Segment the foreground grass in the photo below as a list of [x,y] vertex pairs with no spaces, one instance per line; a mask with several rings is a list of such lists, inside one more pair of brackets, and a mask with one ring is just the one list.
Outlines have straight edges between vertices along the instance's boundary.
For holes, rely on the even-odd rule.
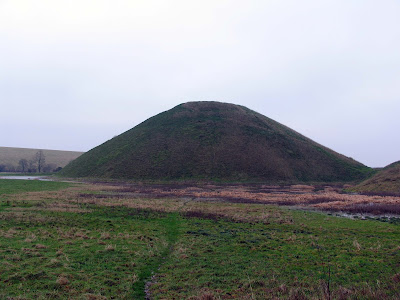
[[[251,204],[211,203],[172,199],[126,199],[112,198],[109,191],[93,191],[82,195],[87,186],[78,189],[16,196],[5,196],[0,213],[0,297],[51,299],[65,298],[84,299],[144,299],[146,295],[156,299],[231,299],[300,298],[352,299],[400,299],[400,225],[372,221],[360,221],[328,216],[323,214],[287,210],[275,206]],[[55,189],[44,182],[35,182],[35,189]]]
[[135,295],[143,295],[143,287],[132,289],[136,281],[143,283],[144,279],[143,274],[147,276],[147,265],[159,257],[167,245],[165,227],[168,218],[149,212],[140,212],[130,209],[118,208],[120,209],[97,209],[85,214],[48,212],[40,212],[30,213],[26,211],[15,213],[4,213],[1,221],[0,242],[0,256],[3,263],[0,287],[0,298],[6,296],[44,299],[64,297],[84,297],[104,296],[129,299]]
[[56,190],[70,186],[70,183],[60,182],[43,181],[33,180],[29,180],[7,179],[0,179],[0,195],[11,194],[26,192],[39,191],[45,191]]
[[155,299],[192,297],[200,295],[211,295],[224,298],[235,298],[262,299],[275,297],[296,299],[307,298],[372,298],[399,298],[400,278],[398,273],[400,259],[399,236],[398,226],[374,222],[363,222],[324,216],[315,213],[289,212],[293,217],[293,223],[287,224],[236,223],[222,220],[210,220],[190,219],[185,223],[186,229],[169,260],[161,267],[156,283],[152,286]]

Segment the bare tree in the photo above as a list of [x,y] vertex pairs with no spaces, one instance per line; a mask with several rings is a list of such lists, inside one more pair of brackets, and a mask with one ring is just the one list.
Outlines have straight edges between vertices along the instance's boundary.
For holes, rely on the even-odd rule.
[[36,153],[35,158],[35,160],[37,164],[38,173],[40,173],[45,165],[45,156],[42,150],[40,150]]
[[30,160],[29,160],[28,164],[29,162],[28,172],[31,173],[36,173],[37,171],[36,163],[34,159]]
[[21,169],[21,172],[27,172],[29,164],[27,159],[23,159],[19,160],[19,165]]
[[57,167],[57,165],[53,163],[49,163],[51,164],[47,164],[43,167],[42,171],[43,169],[43,172],[47,173],[51,172],[55,172],[54,171]]

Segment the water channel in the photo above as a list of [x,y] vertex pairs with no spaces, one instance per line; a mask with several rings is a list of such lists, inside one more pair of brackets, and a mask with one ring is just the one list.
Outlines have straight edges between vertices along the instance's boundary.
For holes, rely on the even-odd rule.
[[6,179],[29,180],[33,180],[48,181],[52,181],[52,179],[46,176],[0,176],[0,179]]

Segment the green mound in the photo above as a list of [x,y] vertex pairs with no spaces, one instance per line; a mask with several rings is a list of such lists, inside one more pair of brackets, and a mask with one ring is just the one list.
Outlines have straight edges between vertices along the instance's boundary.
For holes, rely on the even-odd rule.
[[386,193],[391,193],[400,194],[400,160],[387,166],[370,178],[362,182],[358,185],[351,190],[361,192]]
[[355,161],[318,144],[285,126],[245,107],[231,104],[215,102],[189,102],[157,115],[82,155],[64,168],[61,175],[71,177],[99,177],[110,178],[163,180],[196,179],[242,181],[350,181],[364,178],[372,170]]

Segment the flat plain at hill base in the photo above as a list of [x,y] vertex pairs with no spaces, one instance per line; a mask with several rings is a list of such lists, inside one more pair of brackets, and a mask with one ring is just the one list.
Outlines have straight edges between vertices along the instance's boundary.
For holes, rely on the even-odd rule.
[[382,216],[400,216],[400,196],[368,195],[343,193],[343,186],[333,186],[291,185],[287,186],[259,185],[215,185],[211,184],[201,185],[171,184],[160,185],[126,184],[112,184],[115,188],[106,195],[100,195],[99,197],[117,198],[121,199],[126,198],[144,197],[149,198],[170,198],[187,199],[197,202],[218,202],[237,203],[260,204],[268,204],[284,206],[291,206],[304,209],[311,209],[332,212],[345,212],[354,215],[360,214]]
[[[270,204],[284,204],[308,207],[345,207],[354,202],[360,205],[366,202],[395,205],[400,200],[395,197],[377,197],[339,194],[339,188],[302,186],[281,187],[236,185],[232,186],[204,185],[206,186],[107,184],[75,185],[65,189],[67,184],[52,182],[30,182],[38,192],[18,193],[1,196],[0,217],[0,258],[3,263],[0,285],[0,298],[16,298],[135,299],[274,299],[398,299],[400,287],[400,229],[399,225],[368,220],[358,221],[298,210],[290,210]],[[62,188],[62,190],[43,191],[47,189]],[[10,185],[6,192],[13,193]]]

